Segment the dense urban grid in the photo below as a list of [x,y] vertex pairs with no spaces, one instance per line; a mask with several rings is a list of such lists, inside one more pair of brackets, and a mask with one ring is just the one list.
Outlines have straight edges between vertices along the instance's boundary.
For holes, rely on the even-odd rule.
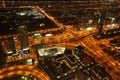
[[19,1],[14,1],[2,0],[0,3],[0,80],[120,80],[120,1],[118,0],[72,0],[68,1],[60,0],[53,0]]

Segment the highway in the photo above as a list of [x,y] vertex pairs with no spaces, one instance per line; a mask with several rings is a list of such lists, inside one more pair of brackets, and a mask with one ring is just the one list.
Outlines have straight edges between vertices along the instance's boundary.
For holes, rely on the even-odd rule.
[[[72,35],[70,36],[65,35],[67,34],[62,35],[64,36],[62,37],[66,39],[60,39],[63,41],[58,40],[58,43],[56,39],[58,39],[57,35],[51,38],[53,39],[48,38],[50,37],[47,37],[49,41],[50,42],[45,41],[45,43],[52,45],[53,44],[57,46],[64,46],[68,48],[74,49],[75,46],[80,45],[84,46],[86,49],[88,53],[88,55],[89,55],[95,59],[99,64],[103,65],[110,74],[115,79],[113,80],[117,80],[120,79],[119,75],[120,73],[119,74],[120,70],[120,66],[118,65],[119,63],[118,61],[113,59],[110,55],[108,55],[102,51],[102,50],[99,45],[101,44],[105,44],[107,46],[111,46],[109,45],[109,41],[108,39],[102,40],[98,40],[93,37],[93,35],[95,31],[91,32],[92,31],[75,31],[71,29],[67,29],[66,33]],[[70,37],[73,36],[72,38],[73,38],[71,41]],[[55,40],[56,40],[56,42],[52,41]],[[112,37],[111,39],[113,39]]]
[[[108,55],[102,51],[102,50],[99,45],[101,44],[105,44],[106,46],[110,46],[109,41],[110,39],[98,40],[93,37],[93,34],[95,34],[97,30],[96,29],[88,30],[77,31],[70,27],[71,26],[66,26],[66,31],[60,34],[57,34],[52,36],[48,36],[40,38],[34,38],[28,37],[29,43],[31,54],[26,56],[28,57],[26,58],[30,57],[34,58],[37,61],[36,51],[34,47],[31,47],[34,45],[41,44],[42,41],[42,44],[48,44],[50,46],[61,46],[66,47],[72,49],[76,48],[74,47],[80,45],[84,46],[87,53],[89,55],[97,61],[95,62],[97,62],[105,67],[106,69],[114,79],[115,80],[120,80],[120,76],[119,78],[120,72],[120,66],[118,61],[113,59],[110,55]],[[14,76],[12,75],[19,74],[31,74],[41,80],[50,80],[50,78],[42,71],[37,68],[35,64],[35,66],[21,65],[17,65],[19,66],[13,66],[4,68],[0,70],[0,79],[7,77]],[[60,27],[61,27],[61,24],[60,24],[52,17],[46,14],[44,10],[39,7],[37,7],[37,8],[55,23]],[[15,43],[19,48],[20,43],[19,41]],[[13,61],[9,59],[8,62],[11,61],[11,62]],[[10,36],[6,36],[4,37],[8,37]],[[12,60],[16,60],[16,58]],[[17,35],[12,35],[15,36]],[[2,36],[1,38],[3,38]],[[110,38],[112,39],[114,38]]]
[[[84,38],[83,42],[81,42],[84,47],[86,47],[86,49],[87,49],[92,52],[87,54],[94,58],[97,62],[104,66],[108,72],[112,75],[112,78],[113,76],[115,80],[119,80],[120,78],[119,76],[120,72],[119,74],[120,70],[120,66],[119,65],[118,66],[119,62],[115,60],[110,56],[103,52],[99,46],[101,44],[98,40],[98,42],[94,40],[93,36],[90,36],[86,37],[86,41]],[[108,47],[110,45],[106,43]]]
[[[78,36],[78,32],[74,32],[73,30],[68,30],[70,31],[66,31],[68,32],[72,33],[70,32],[74,33],[70,35],[74,36],[74,41],[66,40],[68,41],[67,43],[65,42],[56,44],[54,45],[60,46],[64,46],[69,48],[74,49],[75,46],[80,45],[84,46],[88,52],[88,56],[89,55],[95,59],[99,64],[103,65],[110,74],[114,79],[115,80],[119,80],[120,78],[119,76],[120,72],[119,74],[120,70],[120,66],[118,65],[120,62],[119,62],[116,60],[115,60],[110,56],[103,52],[101,48],[100,49],[99,45],[105,43],[107,47],[108,45],[109,47],[109,43],[108,39],[104,40],[105,41],[101,40],[100,41],[94,38],[92,34],[91,36],[92,33],[86,33],[86,31],[83,31],[81,34],[81,35],[79,35]],[[86,34],[86,36],[84,35],[85,36],[80,36],[83,35],[84,34]],[[52,44],[52,41],[51,42]]]
[[30,74],[36,77],[40,80],[51,80],[47,74],[45,74],[45,73],[34,66],[22,65],[18,65],[20,66],[15,66],[7,67],[3,69],[0,70],[0,79],[1,79],[13,76],[14,75],[25,75],[25,74],[29,75]]

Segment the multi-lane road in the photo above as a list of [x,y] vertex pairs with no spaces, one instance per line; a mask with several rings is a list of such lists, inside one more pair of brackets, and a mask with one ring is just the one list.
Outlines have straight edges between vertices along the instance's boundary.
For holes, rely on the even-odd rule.
[[[95,29],[92,31],[85,31],[87,30],[81,31],[76,31],[72,29],[68,28],[64,34],[54,36],[53,38],[53,35],[50,39],[50,37],[46,37],[46,39],[50,40],[49,41],[48,43],[46,40],[42,43],[44,43],[57,46],[64,46],[69,48],[74,49],[75,46],[80,45],[84,46],[88,53],[88,55],[89,55],[94,58],[97,62],[105,67],[107,71],[111,74],[114,79],[115,80],[119,80],[120,78],[119,76],[120,72],[119,74],[120,70],[120,66],[119,64],[120,62],[114,59],[109,55],[107,55],[107,54],[103,52],[102,48],[99,46],[102,44],[104,44],[109,47],[110,46],[109,41],[112,39],[113,39],[113,38],[101,40],[99,40],[95,39],[93,35],[94,35],[96,30]],[[57,37],[61,36],[65,39],[61,39]],[[56,40],[56,42],[53,41]]]
[[40,80],[51,80],[48,75],[44,73],[44,72],[40,70],[36,67],[34,66],[20,65],[19,66],[15,66],[7,67],[3,69],[0,70],[0,79],[6,78],[9,77],[16,75],[25,75],[25,74],[29,75],[29,74],[34,76],[38,78]]
[[[101,44],[105,44],[106,46],[110,46],[110,44],[108,43],[110,39],[98,40],[93,37],[93,33],[94,35],[97,30],[95,29],[90,30],[90,31],[88,30],[76,31],[72,28],[70,26],[66,26],[66,31],[60,34],[55,34],[57,35],[50,36],[39,38],[31,38],[29,37],[28,39],[30,44],[28,44],[32,47],[30,47],[31,53],[31,57],[35,59],[36,60],[37,60],[36,57],[37,59],[36,55],[36,51],[34,47],[31,46],[34,45],[41,44],[41,41],[43,44],[47,44],[51,46],[63,46],[69,48],[74,49],[75,46],[80,45],[84,46],[89,55],[96,60],[99,64],[103,65],[106,69],[112,76],[115,79],[113,80],[118,80],[120,79],[119,74],[120,76],[120,64],[119,66],[120,62],[116,60],[115,60],[110,56],[103,52],[99,45]],[[50,80],[50,78],[42,71],[38,69],[37,69],[36,65],[34,66],[21,65],[17,66],[14,66],[5,68],[0,70],[0,79],[5,78],[3,77],[7,77],[17,74],[31,74],[37,77],[38,79],[43,80]],[[59,23],[55,21],[55,19],[46,14],[41,8],[37,7],[37,8],[49,18],[60,27],[62,25],[60,24]],[[19,46],[20,45],[19,41],[18,43],[15,43]]]
[[[103,65],[114,78],[115,80],[119,80],[120,78],[119,76],[120,72],[119,74],[120,70],[120,66],[118,65],[120,62],[119,62],[116,60],[115,60],[110,56],[103,52],[101,48],[98,46],[100,45],[104,42],[103,41],[99,41],[95,40],[94,39],[92,35],[88,36],[87,35],[86,39],[85,39],[81,42],[84,47],[85,47],[90,51],[92,52],[89,54],[89,55],[94,58],[97,62]],[[108,46],[110,45],[108,44],[106,44],[110,41],[108,40],[107,39],[104,43]]]

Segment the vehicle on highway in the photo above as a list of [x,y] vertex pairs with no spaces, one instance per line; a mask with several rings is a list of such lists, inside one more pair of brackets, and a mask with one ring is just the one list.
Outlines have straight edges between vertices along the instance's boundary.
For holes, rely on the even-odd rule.
[[115,59],[119,61],[120,61],[120,53],[118,51],[110,49],[112,48],[110,47],[108,47],[104,45],[103,49],[102,50],[106,53],[111,56]]
[[110,41],[110,43],[111,45],[115,47],[115,48],[119,50],[120,49],[120,45],[118,44],[118,40],[120,39],[116,38]]
[[110,40],[110,44],[114,46],[117,44],[117,40],[119,39],[115,38],[117,39]]
[[77,47],[76,45],[75,50],[80,51],[84,50],[84,47],[80,45],[78,46]]
[[120,28],[114,28],[116,29],[107,30],[97,35],[94,35],[95,38],[100,39],[110,38],[116,36],[120,35]]

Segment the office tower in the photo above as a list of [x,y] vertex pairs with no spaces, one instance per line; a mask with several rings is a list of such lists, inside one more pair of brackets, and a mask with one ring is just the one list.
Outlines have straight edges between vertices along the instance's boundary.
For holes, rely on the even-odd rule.
[[21,49],[24,50],[28,49],[29,47],[28,38],[27,31],[27,27],[23,25],[19,26],[18,27],[18,32],[21,45]]
[[0,41],[0,68],[5,66],[6,62],[6,55],[3,50],[2,41],[1,39]]
[[106,13],[107,12],[103,11],[100,16],[98,22],[98,27],[97,25],[98,30],[98,34],[101,34],[103,29],[104,23],[106,17]]
[[14,41],[13,37],[10,37],[6,39],[5,40],[7,51],[8,54],[12,53],[16,53],[16,50]]

